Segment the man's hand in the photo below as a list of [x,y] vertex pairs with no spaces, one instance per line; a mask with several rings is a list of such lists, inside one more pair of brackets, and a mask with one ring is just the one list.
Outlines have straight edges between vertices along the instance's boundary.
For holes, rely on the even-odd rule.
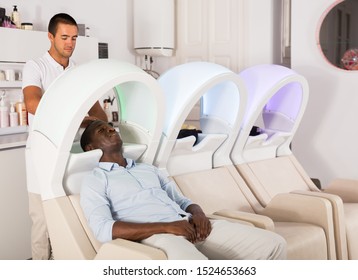
[[192,216],[190,222],[193,226],[195,230],[196,234],[196,237],[195,242],[203,241],[207,238],[211,231],[211,224],[209,220],[206,216],[205,214],[199,206],[195,204],[191,204],[193,205],[189,205],[186,211],[192,214]]
[[191,219],[190,222],[194,227],[196,232],[196,242],[205,240],[207,238],[211,231],[211,224],[208,218],[203,214],[194,214]]
[[170,233],[176,235],[184,236],[186,239],[193,243],[196,242],[196,233],[195,229],[192,224],[185,220],[181,220],[179,221],[171,222],[167,225],[169,226],[168,233]]

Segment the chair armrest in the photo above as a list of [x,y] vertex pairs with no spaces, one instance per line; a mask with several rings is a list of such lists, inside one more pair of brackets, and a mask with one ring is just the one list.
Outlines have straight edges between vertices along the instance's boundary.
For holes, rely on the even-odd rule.
[[232,221],[243,221],[247,223],[249,223],[255,226],[256,227],[272,231],[274,231],[274,224],[272,220],[268,217],[260,215],[253,213],[244,212],[240,211],[226,209],[222,209],[214,213],[214,215],[218,216],[220,218],[229,219]]
[[123,239],[115,239],[110,242],[104,243],[99,250],[95,258],[97,260],[136,260],[134,259],[143,260],[152,260],[150,259],[158,260],[162,260],[167,259],[166,254],[162,250],[139,243]]
[[346,230],[344,210],[343,202],[340,196],[324,192],[306,191],[295,191],[294,193],[300,195],[325,199],[331,203],[332,208],[333,212],[333,216],[334,230],[336,243],[338,247],[336,248],[337,254],[337,259],[348,259],[348,250],[347,245]]
[[275,221],[286,222],[302,222],[314,224],[322,226],[331,225],[332,223],[332,208],[330,203],[325,199],[318,197],[308,196],[302,195],[298,193],[283,193],[275,196],[263,210],[258,213],[269,217]]
[[[336,259],[338,255],[345,254],[345,250],[346,244],[343,239],[341,240],[336,240],[335,233],[342,230],[339,226],[335,229],[335,224],[333,218],[333,208],[331,202],[327,199],[319,196],[309,195],[309,193],[315,193],[317,192],[306,192],[307,194],[295,192],[295,193],[277,194],[270,202],[259,214],[267,215],[275,221],[290,222],[298,222],[314,224],[314,225],[319,226],[324,230],[327,238],[327,245],[329,257],[331,259]],[[316,193],[320,194],[320,191]]]
[[342,199],[344,203],[357,203],[358,201],[358,180],[344,179],[335,179],[326,187],[323,190],[324,193],[328,193],[337,195]]

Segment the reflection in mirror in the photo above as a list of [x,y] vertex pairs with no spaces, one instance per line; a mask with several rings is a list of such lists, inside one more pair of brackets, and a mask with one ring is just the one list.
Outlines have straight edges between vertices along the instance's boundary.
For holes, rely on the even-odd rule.
[[328,12],[321,25],[319,36],[319,42],[322,51],[330,63],[337,67],[348,70],[358,70],[358,52],[354,49],[358,49],[358,33],[355,27],[358,23],[358,0],[344,0],[346,1],[341,1]]

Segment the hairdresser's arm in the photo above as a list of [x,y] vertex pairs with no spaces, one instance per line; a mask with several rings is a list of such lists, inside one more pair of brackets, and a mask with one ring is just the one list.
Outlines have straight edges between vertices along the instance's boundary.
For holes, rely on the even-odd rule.
[[94,117],[103,121],[108,122],[108,120],[107,116],[99,102],[98,100],[91,108],[88,113],[89,116]]
[[35,113],[42,96],[42,89],[36,86],[28,86],[23,89],[23,93],[25,105],[28,112],[34,115]]
[[102,120],[106,122],[108,122],[108,120],[107,116],[104,111],[99,102],[97,101],[92,107],[89,111],[88,114],[90,116],[86,116],[82,122],[81,125],[81,127],[85,128],[90,123],[95,120]]

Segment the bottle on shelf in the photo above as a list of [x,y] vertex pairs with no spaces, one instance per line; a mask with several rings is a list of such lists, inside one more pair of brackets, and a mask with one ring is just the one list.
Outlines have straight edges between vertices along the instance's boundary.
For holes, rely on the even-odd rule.
[[10,127],[15,127],[19,125],[19,119],[18,114],[15,109],[15,105],[12,101],[11,103],[9,117],[10,123]]
[[25,104],[23,100],[24,99],[20,99],[15,105],[16,111],[18,114],[19,125],[22,126],[26,126],[27,124],[27,112]]
[[112,114],[110,108],[110,100],[106,99],[105,98],[103,105],[104,112],[106,113],[108,121],[111,122],[112,120]]
[[5,101],[5,95],[3,95],[1,96],[0,107],[0,127],[3,128],[9,127],[9,108],[6,106]]
[[17,5],[14,5],[13,8],[12,15],[11,13],[11,18],[12,22],[16,25],[16,28],[21,28],[21,24],[20,15],[17,8]]

